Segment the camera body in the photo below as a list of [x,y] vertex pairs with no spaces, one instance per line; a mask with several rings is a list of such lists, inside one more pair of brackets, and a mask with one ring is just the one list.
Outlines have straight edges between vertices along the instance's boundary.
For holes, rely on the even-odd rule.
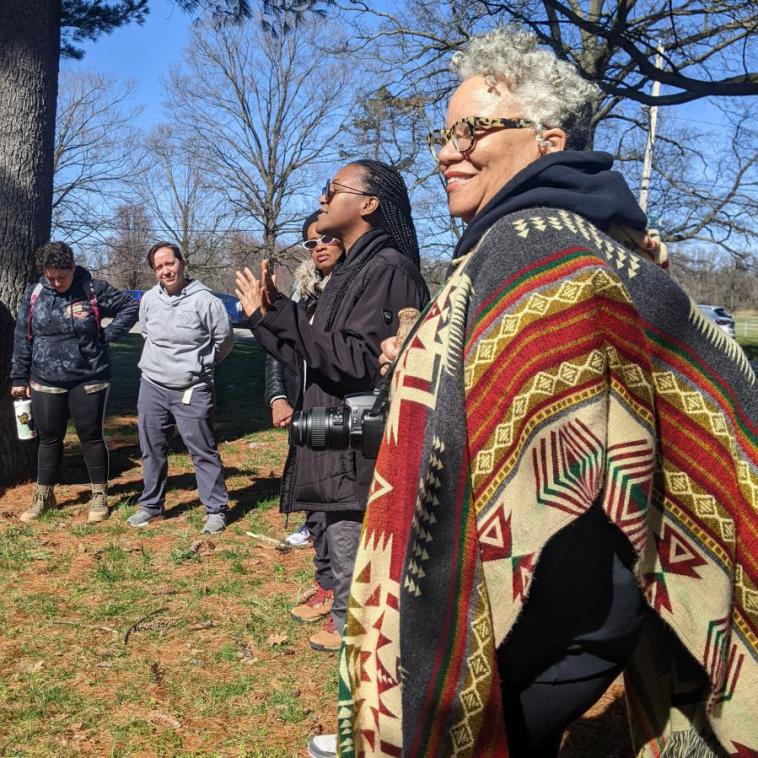
[[386,420],[385,413],[372,414],[371,411],[377,401],[378,391],[370,393],[356,393],[345,396],[342,407],[314,407],[306,411],[294,413],[290,428],[290,444],[307,447],[313,450],[350,450],[360,451],[364,457],[373,459],[377,456]]

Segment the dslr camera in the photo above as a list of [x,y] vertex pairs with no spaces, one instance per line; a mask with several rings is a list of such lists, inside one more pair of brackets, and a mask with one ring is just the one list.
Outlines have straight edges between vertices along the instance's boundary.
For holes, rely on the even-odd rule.
[[379,390],[369,393],[357,393],[346,395],[341,407],[314,407],[310,410],[294,413],[290,428],[290,444],[307,447],[313,450],[351,450],[360,451],[365,458],[375,459],[378,453],[387,415],[384,410],[372,412],[377,401]]

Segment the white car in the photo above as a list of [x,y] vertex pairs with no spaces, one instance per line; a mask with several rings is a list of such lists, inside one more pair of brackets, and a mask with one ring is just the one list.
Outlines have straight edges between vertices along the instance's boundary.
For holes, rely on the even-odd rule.
[[718,325],[726,334],[732,338],[736,337],[735,321],[729,312],[722,306],[706,304],[699,304],[699,307],[704,314]]

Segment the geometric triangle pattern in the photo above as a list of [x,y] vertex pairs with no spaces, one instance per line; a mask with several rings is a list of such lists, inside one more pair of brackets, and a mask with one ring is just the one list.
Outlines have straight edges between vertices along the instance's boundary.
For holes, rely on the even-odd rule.
[[441,504],[438,495],[442,484],[440,478],[443,467],[441,457],[446,447],[438,437],[433,437],[426,472],[419,484],[412,524],[412,550],[403,582],[403,588],[416,597],[421,595],[421,584],[426,575],[422,565],[429,560],[429,551],[433,539],[432,532],[437,520],[434,511]]
[[478,526],[478,532],[481,560],[485,562],[501,560],[510,558],[512,553],[512,540],[511,525],[512,513],[505,517],[504,507],[497,507],[488,520]]
[[537,503],[579,516],[595,501],[603,481],[604,444],[581,419],[570,419],[538,440],[532,452],[536,489]]
[[701,579],[697,572],[698,568],[707,565],[707,561],[700,555],[695,547],[679,532],[668,523],[664,523],[661,536],[655,536],[660,564],[665,572],[695,579]]
[[607,459],[605,492],[603,506],[606,513],[619,527],[634,545],[641,545],[645,536],[647,507],[651,496],[656,460],[654,447],[649,439],[640,439],[609,445],[606,453]]

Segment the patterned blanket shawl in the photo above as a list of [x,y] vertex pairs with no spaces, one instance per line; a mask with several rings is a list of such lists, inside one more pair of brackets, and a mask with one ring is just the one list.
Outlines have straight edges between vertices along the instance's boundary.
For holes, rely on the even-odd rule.
[[463,257],[402,352],[392,379],[391,404],[356,563],[340,666],[338,741],[340,756],[507,756],[495,651],[513,626],[529,592],[532,574],[546,541],[597,502],[635,547],[637,576],[653,614],[625,676],[636,750],[644,756],[755,755],[758,750],[757,578],[758,574],[758,408],[754,376],[739,346],[710,322],[660,268],[631,254],[579,216],[565,211],[538,209],[508,215],[493,226],[474,251]]

